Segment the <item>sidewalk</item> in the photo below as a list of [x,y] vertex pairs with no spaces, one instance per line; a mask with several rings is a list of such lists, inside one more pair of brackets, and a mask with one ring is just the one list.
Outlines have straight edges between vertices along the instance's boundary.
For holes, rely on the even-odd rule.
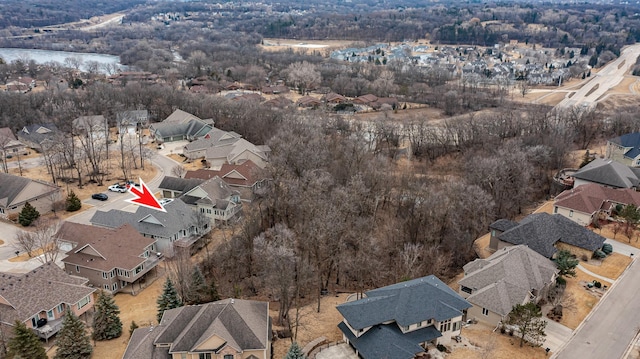
[[584,267],[580,264],[578,264],[577,267],[579,269],[585,273],[598,279],[604,281],[608,282],[612,284],[616,281],[614,280],[597,274],[590,271]]

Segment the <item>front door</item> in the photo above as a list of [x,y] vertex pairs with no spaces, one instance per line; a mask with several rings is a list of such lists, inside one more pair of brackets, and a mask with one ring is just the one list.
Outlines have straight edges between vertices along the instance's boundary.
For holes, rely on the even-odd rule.
[[49,310],[48,312],[47,310],[47,320],[50,321],[54,320],[55,318],[53,310]]

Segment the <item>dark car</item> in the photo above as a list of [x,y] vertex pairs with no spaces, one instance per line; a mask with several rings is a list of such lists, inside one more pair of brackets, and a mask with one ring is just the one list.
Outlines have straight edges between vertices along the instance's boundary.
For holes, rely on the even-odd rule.
[[92,198],[97,200],[104,201],[108,200],[108,196],[106,194],[102,193],[96,193],[91,196]]

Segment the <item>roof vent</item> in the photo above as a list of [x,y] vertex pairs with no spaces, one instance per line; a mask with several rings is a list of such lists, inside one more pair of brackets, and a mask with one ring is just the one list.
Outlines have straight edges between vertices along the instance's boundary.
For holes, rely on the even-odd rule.
[[232,304],[234,304],[234,300],[232,297],[230,300],[231,305]]

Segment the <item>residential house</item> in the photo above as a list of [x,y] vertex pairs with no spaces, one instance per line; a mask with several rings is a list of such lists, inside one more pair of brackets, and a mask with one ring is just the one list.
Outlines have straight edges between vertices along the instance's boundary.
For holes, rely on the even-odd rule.
[[60,140],[61,133],[54,124],[33,124],[35,125],[24,126],[17,134],[18,139],[27,146],[39,152],[41,152]]
[[207,149],[211,147],[224,146],[233,143],[242,137],[242,136],[232,131],[227,132],[214,127],[202,138],[191,142],[184,146],[183,150],[183,154],[188,160],[193,160],[205,157]]
[[62,259],[66,273],[87,278],[92,286],[114,294],[128,287],[135,294],[137,283],[138,289],[142,289],[142,283],[163,258],[156,248],[156,239],[142,236],[132,225],[126,224],[115,229],[105,228],[68,222],[64,222],[55,236],[61,243],[61,249],[67,250],[66,257]]
[[159,142],[168,142],[184,140],[192,141],[200,138],[206,135],[213,127],[213,120],[203,120],[193,115],[178,109],[168,117],[163,122],[151,124],[149,128],[152,138]]
[[448,344],[452,337],[460,335],[463,318],[467,309],[473,306],[435,276],[432,275],[368,291],[363,299],[341,304],[336,307],[344,319],[338,326],[342,332],[344,340],[352,346],[362,359],[412,359],[416,355],[424,352],[429,344]]
[[78,317],[93,308],[94,302],[93,293],[97,290],[87,286],[87,279],[75,276],[69,275],[56,265],[52,263],[47,263],[25,274],[5,273],[0,273],[0,327],[3,333],[9,332],[13,322],[17,320],[24,322],[27,327],[32,329],[40,338],[47,339],[54,335],[61,329],[63,317],[69,309]]
[[236,189],[240,192],[241,198],[249,200],[252,199],[254,194],[266,187],[268,181],[258,166],[250,160],[237,165],[233,164],[223,164],[219,170],[203,169],[192,171],[188,171],[185,175],[185,179],[198,179],[207,180],[217,176],[221,178],[226,183],[231,187]]
[[217,176],[207,180],[191,179],[185,179],[168,176],[164,178],[159,187],[165,194],[170,191],[173,199],[177,194],[180,200],[192,207],[194,211],[203,214],[215,222],[226,222],[238,216],[242,208],[239,191],[231,189],[230,186]]
[[637,188],[640,181],[640,168],[632,168],[615,161],[596,158],[588,164],[581,168],[573,175],[574,181],[574,188],[586,184],[593,183],[612,188]]
[[283,96],[273,97],[272,99],[265,102],[264,105],[269,107],[278,109],[282,109],[290,107],[293,103],[293,101],[292,101],[287,98]]
[[606,158],[616,161],[628,166],[636,167],[640,167],[640,132],[633,132],[635,133],[630,133],[608,140],[606,148]]
[[28,202],[42,214],[50,212],[54,203],[62,198],[60,188],[50,183],[38,180],[32,180],[27,178],[4,173],[0,173],[0,218],[6,218],[12,214],[18,214],[22,209],[25,203]]
[[378,97],[372,94],[367,94],[355,98],[353,99],[353,103],[355,104],[370,105],[378,100]]
[[0,156],[12,155],[19,154],[26,154],[26,148],[23,143],[17,140],[10,128],[6,127],[4,128],[0,128]]
[[587,229],[564,216],[556,214],[540,213],[534,213],[524,218],[518,223],[505,219],[501,219],[493,223],[489,227],[491,231],[489,249],[496,252],[507,246],[523,244],[547,258],[552,258],[558,250],[566,249],[578,257],[586,256],[591,259],[593,252],[601,248],[604,243],[605,238]]
[[118,131],[124,131],[130,134],[134,134],[139,127],[146,126],[149,121],[149,114],[147,110],[131,110],[127,111],[123,111],[116,113],[116,126],[118,129]]
[[624,206],[630,204],[640,207],[640,193],[632,189],[624,188],[611,188],[602,186],[595,184],[586,184],[575,188],[566,190],[554,198],[554,213],[562,215],[583,226],[587,226],[599,219],[605,219],[610,216],[617,206]]
[[296,105],[300,107],[313,108],[320,106],[322,103],[322,101],[313,97],[309,96],[303,96],[296,101]]
[[234,299],[227,299],[200,305],[185,306],[165,311],[158,326],[135,329],[122,359],[179,358],[204,359],[271,359],[271,325],[268,302]]
[[547,296],[549,289],[554,285],[558,272],[556,265],[548,259],[524,245],[518,245],[503,248],[485,259],[477,259],[464,266],[464,277],[458,281],[460,295],[474,306],[467,311],[467,316],[476,319],[493,327],[504,321],[515,305],[522,305],[532,301],[536,303]]
[[107,137],[109,129],[108,124],[106,118],[102,115],[93,115],[89,116],[81,116],[73,120],[72,125],[73,132],[77,135],[82,134],[94,140],[103,140]]
[[341,103],[346,102],[346,98],[345,97],[341,95],[336,93],[331,92],[323,96],[322,100],[326,103],[337,104]]
[[174,255],[174,247],[190,248],[205,234],[212,230],[209,221],[202,220],[199,215],[181,200],[177,199],[164,205],[165,212],[141,206],[133,213],[121,210],[97,211],[90,220],[92,225],[115,229],[125,224],[129,224],[145,237],[156,239],[157,250],[165,255],[170,257]]
[[213,128],[206,136],[184,146],[183,151],[183,155],[190,160],[195,160],[203,157],[211,168],[218,169],[225,164],[241,164],[249,159],[261,168],[265,168],[270,151],[269,147],[265,145],[257,146],[244,139],[238,134],[234,132],[228,132]]

